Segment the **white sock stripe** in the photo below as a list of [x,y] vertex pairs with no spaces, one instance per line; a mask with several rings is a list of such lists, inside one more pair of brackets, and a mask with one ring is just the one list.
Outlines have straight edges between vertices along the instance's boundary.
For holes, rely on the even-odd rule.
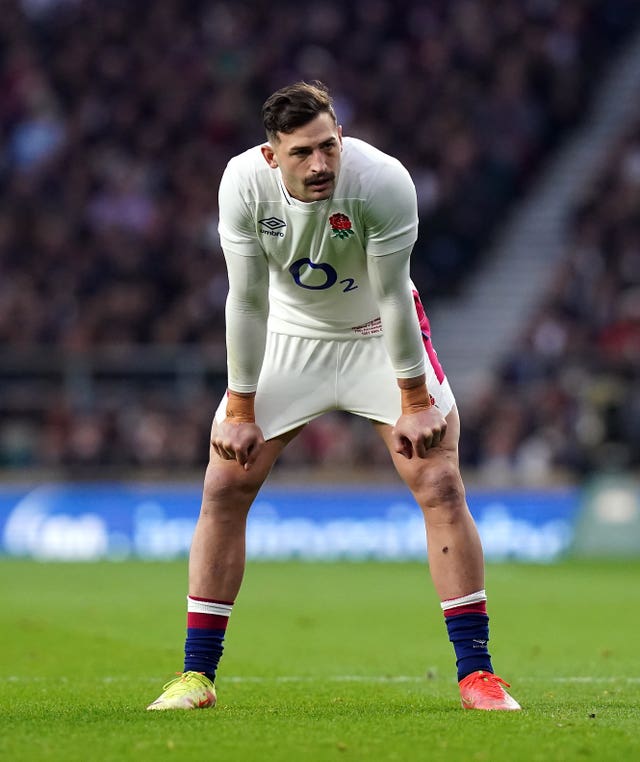
[[193,613],[201,613],[229,617],[232,610],[232,605],[213,602],[196,600],[188,596],[187,599],[187,611]]
[[443,611],[449,610],[449,609],[469,604],[482,602],[487,600],[485,589],[457,598],[442,601],[440,605]]

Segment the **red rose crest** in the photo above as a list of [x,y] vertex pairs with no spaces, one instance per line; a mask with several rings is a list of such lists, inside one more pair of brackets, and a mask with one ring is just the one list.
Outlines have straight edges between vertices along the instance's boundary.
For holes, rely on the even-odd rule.
[[332,237],[338,237],[342,239],[347,238],[354,234],[354,230],[352,228],[352,224],[348,216],[339,212],[332,215],[328,220],[332,230]]

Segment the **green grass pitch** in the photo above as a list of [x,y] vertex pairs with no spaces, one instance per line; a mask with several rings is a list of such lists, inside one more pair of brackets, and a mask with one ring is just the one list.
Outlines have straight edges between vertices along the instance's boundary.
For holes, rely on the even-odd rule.
[[49,564],[2,559],[0,565],[0,759],[15,762],[26,760],[224,760],[296,762],[300,760],[542,760],[640,760],[640,562],[569,562],[546,566],[511,564],[489,565],[487,573],[494,665],[525,709],[519,713],[465,712],[459,707],[453,653],[425,565],[414,563],[251,563],[231,621],[225,655],[218,676],[218,705],[214,710],[172,713],[145,712],[145,707],[180,667],[184,631],[186,562],[144,563]]

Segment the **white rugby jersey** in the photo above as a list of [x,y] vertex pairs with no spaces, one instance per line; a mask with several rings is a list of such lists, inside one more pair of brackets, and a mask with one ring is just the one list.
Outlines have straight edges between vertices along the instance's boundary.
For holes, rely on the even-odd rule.
[[311,338],[356,339],[381,333],[380,310],[372,293],[367,270],[367,257],[379,257],[411,247],[416,242],[418,221],[415,187],[407,171],[399,161],[358,139],[345,136],[337,184],[330,199],[307,203],[293,199],[286,190],[279,170],[269,167],[258,145],[231,159],[221,181],[219,197],[219,233],[228,266],[233,267],[234,257],[266,257],[269,269],[269,329],[275,332]]

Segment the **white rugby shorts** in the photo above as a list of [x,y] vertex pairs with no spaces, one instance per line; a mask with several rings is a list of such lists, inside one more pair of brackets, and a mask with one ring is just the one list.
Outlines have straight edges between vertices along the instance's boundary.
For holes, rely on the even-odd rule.
[[[268,331],[264,360],[258,383],[255,402],[256,421],[267,440],[290,431],[332,410],[342,410],[394,426],[401,414],[400,390],[381,335],[355,340],[335,340],[303,338]],[[432,348],[425,346],[425,360],[427,388],[441,412],[446,416],[455,404],[453,393]],[[215,420],[220,423],[225,418],[226,394],[216,411]]]

